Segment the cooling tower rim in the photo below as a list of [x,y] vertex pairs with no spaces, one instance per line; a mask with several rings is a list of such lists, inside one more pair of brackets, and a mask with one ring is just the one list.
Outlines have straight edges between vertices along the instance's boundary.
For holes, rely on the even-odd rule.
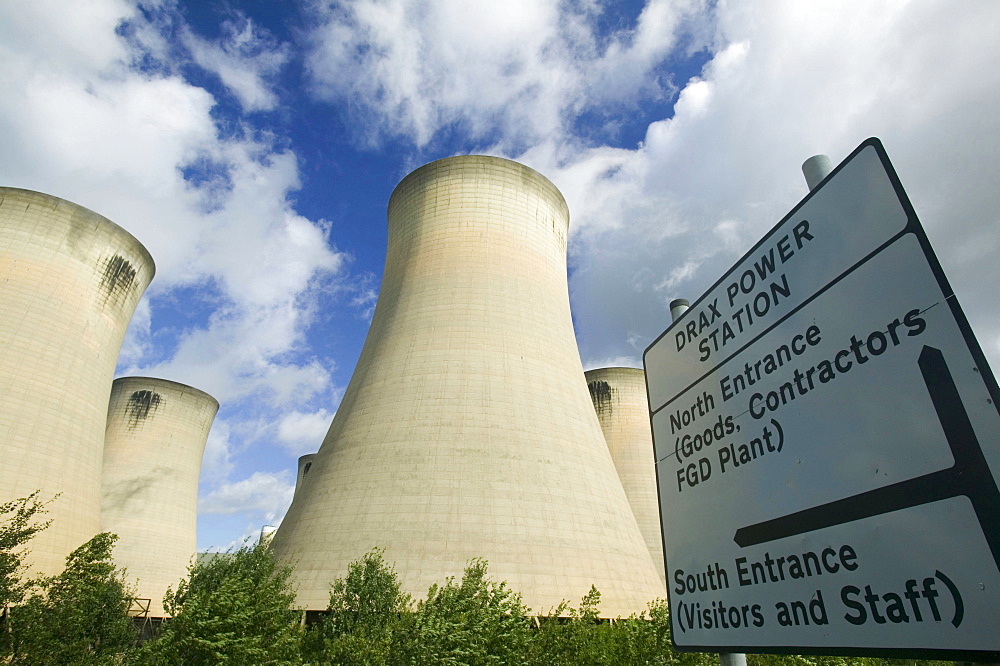
[[597,368],[585,371],[585,381],[589,384],[593,382],[606,382],[612,385],[636,385],[641,384],[644,388],[646,379],[644,369],[624,366],[614,366],[612,367]]
[[643,368],[639,368],[628,366],[610,366],[606,367],[595,368],[585,371],[585,375],[589,375],[592,373],[605,373],[609,374],[614,373],[625,373],[629,374],[640,373],[644,374]]
[[317,453],[309,453],[298,457],[298,460],[300,463],[308,459],[314,459],[317,455]]
[[45,203],[57,207],[61,206],[73,209],[79,217],[92,219],[98,225],[111,227],[117,235],[124,237],[134,248],[148,266],[150,271],[150,281],[155,276],[156,270],[155,261],[146,247],[131,233],[110,219],[86,207],[63,198],[30,189],[6,186],[0,186],[0,203],[5,198],[5,194],[9,192],[16,193],[25,198],[38,200],[38,204]]
[[220,408],[220,403],[215,397],[200,389],[175,381],[161,378],[142,376],[125,376],[114,379],[113,383],[113,391],[115,386],[131,383],[143,384],[147,386],[166,388],[177,390],[187,393],[192,393],[199,397],[206,399],[215,405],[216,410]]
[[428,172],[439,169],[447,164],[464,162],[473,163],[501,165],[512,165],[549,193],[561,209],[569,225],[569,207],[561,191],[544,175],[532,168],[514,160],[496,156],[472,154],[473,155],[456,155],[432,161],[410,172],[397,184],[390,196],[387,208],[391,210],[395,200],[405,188],[410,181],[421,177]]

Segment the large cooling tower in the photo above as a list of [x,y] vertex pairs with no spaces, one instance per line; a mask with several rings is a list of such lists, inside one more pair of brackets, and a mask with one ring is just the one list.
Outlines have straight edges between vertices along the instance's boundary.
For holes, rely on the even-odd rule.
[[104,217],[72,203],[40,193],[12,188],[0,188],[0,429],[0,502],[24,496],[41,489],[44,499],[60,494],[49,506],[50,526],[32,540],[28,562],[34,570],[51,575],[62,570],[66,556],[100,530],[101,478],[107,408],[115,366],[129,320],[155,270],[149,253],[134,237]]
[[592,400],[614,463],[629,502],[662,581],[666,584],[653,444],[643,369],[623,367],[611,367],[591,370],[585,373]]
[[127,569],[127,578],[137,585],[137,597],[151,599],[149,617],[163,617],[162,600],[168,586],[175,589],[195,556],[198,483],[204,447],[219,404],[212,396],[186,385],[162,379],[141,377],[127,377],[114,380],[108,411],[103,473],[101,529],[118,534],[119,538],[114,555],[117,564]]
[[602,594],[601,613],[612,616],[640,611],[661,592],[661,584],[618,477],[589,397],[571,322],[566,275],[567,207],[561,195],[547,179],[521,164],[491,157],[453,157],[426,165],[407,176],[394,191],[388,206],[389,234],[385,273],[371,327],[354,375],[305,483],[293,502],[273,542],[277,554],[296,568],[293,579],[304,609],[326,608],[331,580],[347,573],[348,564],[374,547],[384,547],[386,560],[395,563],[406,591],[423,598],[430,584],[461,573],[470,557],[487,558],[492,576],[509,582],[535,612],[546,612],[562,600],[578,601],[594,583]]

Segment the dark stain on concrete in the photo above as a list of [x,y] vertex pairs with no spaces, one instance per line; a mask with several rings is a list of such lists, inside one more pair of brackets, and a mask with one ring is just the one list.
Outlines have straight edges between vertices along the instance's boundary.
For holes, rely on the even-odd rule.
[[590,392],[593,404],[598,414],[610,413],[613,409],[612,405],[614,396],[616,389],[612,388],[608,382],[601,380],[596,380],[588,383],[588,388]]
[[150,390],[139,390],[132,393],[126,404],[126,413],[128,417],[128,428],[133,429],[150,416],[151,412],[155,412],[161,402],[161,398],[159,394]]
[[107,291],[109,298],[123,301],[125,296],[133,289],[137,271],[127,259],[118,254],[106,259],[105,263],[101,285]]

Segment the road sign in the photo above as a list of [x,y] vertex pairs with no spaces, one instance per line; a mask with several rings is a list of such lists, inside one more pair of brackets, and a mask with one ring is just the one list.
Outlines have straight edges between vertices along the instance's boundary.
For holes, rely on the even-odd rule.
[[673,637],[677,648],[702,651],[852,654],[997,660],[1000,649],[1000,417],[996,402],[1000,391],[880,142],[871,138],[856,150],[644,352],[654,442]]

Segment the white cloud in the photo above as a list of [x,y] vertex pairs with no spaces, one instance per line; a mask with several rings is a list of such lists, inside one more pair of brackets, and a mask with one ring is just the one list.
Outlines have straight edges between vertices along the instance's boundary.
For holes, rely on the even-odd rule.
[[[5,93],[0,99],[0,182],[53,194],[94,209],[129,230],[152,253],[158,269],[149,294],[162,295],[179,286],[213,285],[222,308],[204,325],[181,332],[177,353],[164,360],[162,353],[144,361],[143,351],[149,351],[150,300],[144,301],[123,358],[128,374],[152,374],[196,386],[224,401],[256,393],[279,403],[300,390],[308,395],[327,387],[330,373],[315,360],[293,356],[311,322],[315,281],[338,276],[345,256],[333,249],[322,224],[295,213],[288,195],[299,187],[297,159],[290,151],[276,149],[268,138],[223,134],[211,115],[215,101],[210,94],[164,69],[137,71],[131,63],[143,53],[115,31],[127,21],[132,33],[152,34],[156,30],[128,4],[110,1],[79,4],[29,3],[23,6],[3,5],[0,26],[0,79],[5,80]],[[262,51],[260,34],[248,23],[230,27],[218,52],[264,75],[283,58],[280,46]],[[81,35],[66,34],[63,41],[29,40],[25,35],[64,30],[78,18]]]
[[275,307],[223,308],[213,313],[208,328],[190,330],[182,336],[176,351],[169,359],[151,366],[130,368],[129,373],[144,373],[171,379],[186,377],[189,383],[208,392],[224,403],[254,396],[266,399],[271,405],[280,406],[292,400],[305,400],[330,386],[329,370],[316,360],[296,361],[288,358],[287,352],[294,348],[302,333],[301,314],[288,302]]
[[312,413],[303,413],[296,410],[285,414],[278,423],[277,439],[281,445],[293,455],[298,456],[316,452],[322,443],[333,419],[333,414],[324,408]]
[[652,2],[642,14],[635,30],[619,31],[602,41],[593,28],[599,9],[595,3],[548,0],[520,0],[502,3],[470,3],[458,0],[431,3],[421,0],[355,0],[317,10],[318,28],[313,31],[309,66],[319,95],[363,109],[356,119],[367,122],[372,141],[385,136],[401,136],[422,147],[447,128],[456,127],[472,140],[495,142],[510,149],[566,134],[566,123],[577,113],[595,105],[620,108],[646,98],[659,98],[671,94],[670,83],[650,74],[680,37],[682,25],[699,3]]
[[122,346],[118,361],[119,365],[128,365],[140,362],[144,357],[151,352],[151,310],[148,296],[144,296],[140,301],[129,324]]
[[700,1],[650,0],[643,9],[633,30],[618,32],[609,43],[604,53],[586,67],[583,81],[587,88],[587,104],[605,103],[644,98],[656,99],[672,95],[675,91],[673,82],[665,79],[657,73],[661,64],[681,43],[686,33],[701,30],[700,22],[695,18],[705,11],[705,3]]
[[959,296],[995,361],[1000,317],[987,287],[1000,279],[1000,267],[988,258],[1000,251],[997,227],[1000,193],[991,182],[993,156],[1000,151],[1000,122],[989,110],[1000,104],[1000,56],[993,45],[992,27],[1000,20],[1000,5],[979,2],[958,13],[949,3],[741,3],[718,4],[715,56],[681,93],[673,117],[650,124],[644,144],[636,150],[578,149],[571,142],[533,147],[519,157],[552,178],[566,196],[574,219],[572,292],[575,320],[584,358],[637,354],[671,322],[666,304],[675,297],[695,298],[807,193],[799,167],[808,156],[825,151],[837,163],[868,135],[882,138]]
[[[992,28],[1000,19],[1000,8],[989,2],[971,2],[959,12],[948,2],[813,2],[647,3],[635,27],[598,38],[594,28],[600,10],[595,3],[539,2],[505,8],[505,16],[470,15],[467,3],[357,0],[319,11],[309,63],[318,92],[330,100],[363,110],[373,137],[402,136],[422,148],[448,132],[526,162],[554,180],[568,199],[573,220],[571,293],[583,357],[635,356],[670,322],[666,304],[675,297],[695,298],[807,192],[798,166],[809,156],[825,151],[837,162],[869,135],[882,137],[964,303],[994,356],[1000,319],[984,286],[1000,277],[990,258],[1000,248],[994,232],[1000,195],[990,181],[1000,136],[994,110],[1000,100],[1000,65]],[[652,118],[642,145],[632,150],[596,145],[574,134],[574,120],[592,110],[622,115],[638,101],[670,98],[675,83],[682,87],[671,117]],[[668,64],[707,44],[713,54],[699,76],[674,83],[663,75]]]
[[260,516],[259,524],[273,524],[283,515],[291,501],[295,485],[288,480],[289,473],[274,474],[263,472],[255,472],[249,477],[234,483],[224,484],[199,499],[199,511],[206,514],[220,514],[224,515],[245,514]]
[[[92,78],[96,71],[115,66],[127,58],[126,47],[118,40],[109,38],[121,21],[134,16],[136,11],[130,2],[123,0],[66,3],[59,0],[8,0],[3,3],[3,19],[0,23],[0,52],[4,55],[0,63],[17,64],[20,60],[20,54],[30,53],[36,70],[44,74],[54,74]],[[7,76],[13,72],[4,67],[4,81],[10,82]],[[39,39],[39,34],[44,34],[44,40]]]
[[213,485],[225,480],[233,470],[233,464],[230,440],[231,434],[230,424],[223,418],[217,417],[214,421],[207,440],[201,468],[201,481]]
[[188,30],[183,33],[183,40],[197,63],[204,68],[218,75],[222,82],[239,100],[246,111],[272,110],[278,105],[278,98],[272,89],[277,76],[289,59],[288,45],[277,43],[273,37],[244,15],[238,15],[233,19],[222,23],[223,38],[220,42],[209,41]]

